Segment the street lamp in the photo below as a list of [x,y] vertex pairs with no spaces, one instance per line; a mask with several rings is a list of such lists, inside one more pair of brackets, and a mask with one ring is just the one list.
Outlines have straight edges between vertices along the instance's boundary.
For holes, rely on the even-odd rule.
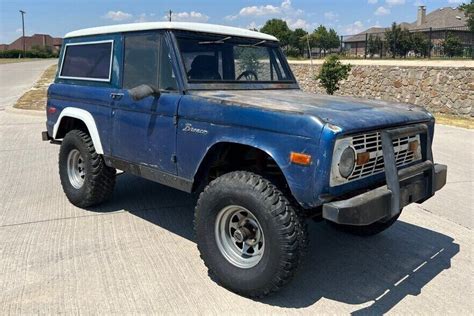
[[20,14],[21,12],[22,20],[22,32],[23,36],[22,37],[23,50],[24,56],[22,57],[25,57],[26,53],[25,35],[24,19],[24,15],[26,12],[22,10],[19,10]]

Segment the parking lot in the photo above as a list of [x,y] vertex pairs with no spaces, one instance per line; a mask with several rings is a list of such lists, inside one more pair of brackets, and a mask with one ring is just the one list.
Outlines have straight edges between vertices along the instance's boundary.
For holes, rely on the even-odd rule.
[[[222,288],[209,278],[196,248],[192,227],[194,198],[186,194],[130,175],[119,175],[112,201],[90,210],[77,209],[67,201],[60,186],[57,164],[59,147],[41,141],[40,133],[44,128],[44,116],[13,113],[0,109],[0,310],[6,314],[33,313],[173,313],[185,314],[258,313],[376,313],[471,314],[474,309],[473,227],[474,223],[473,157],[474,131],[437,124],[434,146],[435,161],[448,165],[448,185],[434,197],[422,205],[411,205],[405,209],[398,223],[384,233],[371,238],[352,237],[335,231],[324,223],[309,222],[310,245],[308,254],[296,277],[283,291],[262,300],[252,300],[238,296]],[[17,70],[17,76],[31,77],[29,63],[24,63]],[[2,79],[2,92],[11,91],[8,80]],[[3,104],[11,103],[12,95],[1,96]]]

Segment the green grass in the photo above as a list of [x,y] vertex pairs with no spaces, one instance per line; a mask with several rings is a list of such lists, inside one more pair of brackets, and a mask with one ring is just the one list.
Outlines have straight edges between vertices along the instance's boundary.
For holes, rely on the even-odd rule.
[[55,75],[57,70],[57,65],[52,65],[43,73],[41,77],[30,90],[20,97],[14,106],[14,108],[29,110],[44,110],[46,106],[47,92],[48,87],[54,80]]

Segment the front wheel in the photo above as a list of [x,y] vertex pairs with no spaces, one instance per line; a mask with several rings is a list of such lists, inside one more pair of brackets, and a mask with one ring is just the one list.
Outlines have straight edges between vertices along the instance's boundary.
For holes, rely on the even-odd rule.
[[83,208],[95,205],[105,201],[111,196],[115,183],[116,170],[105,165],[103,158],[96,152],[90,136],[85,132],[78,130],[72,130],[66,134],[61,145],[59,155],[59,171],[61,183],[66,196],[72,204]]
[[277,290],[289,281],[294,274],[305,249],[306,235],[306,229],[302,218],[297,215],[296,210],[278,189],[271,182],[253,173],[240,171],[226,174],[211,182],[201,194],[196,207],[195,216],[195,228],[198,248],[210,274],[215,276],[218,282],[225,287],[239,294],[251,297],[261,297]]

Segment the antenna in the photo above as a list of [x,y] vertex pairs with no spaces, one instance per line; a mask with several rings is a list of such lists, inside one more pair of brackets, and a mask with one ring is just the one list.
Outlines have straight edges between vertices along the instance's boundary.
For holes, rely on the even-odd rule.
[[169,22],[173,21],[172,20],[172,10],[169,10]]

